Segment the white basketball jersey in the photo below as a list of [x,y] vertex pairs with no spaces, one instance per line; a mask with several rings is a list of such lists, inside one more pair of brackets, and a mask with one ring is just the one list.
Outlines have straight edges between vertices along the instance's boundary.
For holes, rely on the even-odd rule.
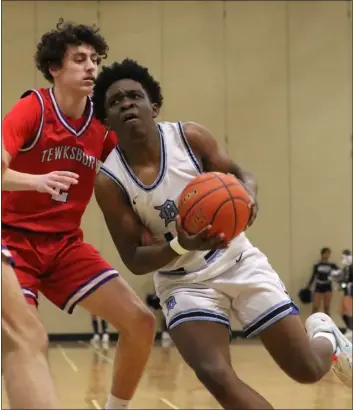
[[[143,223],[151,233],[155,242],[161,243],[172,240],[176,235],[175,220],[178,213],[177,205],[179,197],[184,188],[193,178],[202,173],[201,167],[185,137],[181,123],[172,123],[164,122],[158,124],[161,154],[160,169],[157,177],[152,185],[145,185],[136,177],[126,161],[119,147],[113,150],[100,170],[120,185],[129,197],[132,207]],[[205,280],[221,274],[235,263],[238,256],[244,251],[252,246],[243,232],[232,241],[229,248],[220,250],[208,251],[198,251],[190,252],[178,257],[168,264],[157,271],[155,279],[157,288],[159,282],[172,275],[176,281],[196,282]]]

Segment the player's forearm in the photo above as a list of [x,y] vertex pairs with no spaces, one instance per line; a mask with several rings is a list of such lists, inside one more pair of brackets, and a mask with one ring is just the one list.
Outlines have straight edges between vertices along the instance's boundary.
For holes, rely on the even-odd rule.
[[179,256],[169,245],[168,243],[160,245],[142,246],[137,247],[132,257],[127,261],[125,263],[131,272],[136,275],[142,275],[150,273],[159,270]]
[[240,181],[242,181],[254,196],[255,200],[256,199],[258,191],[258,185],[253,174],[251,172],[247,171],[236,165],[233,168],[231,173],[237,177]]
[[2,186],[2,190],[7,191],[21,191],[36,190],[35,176],[31,174],[28,174],[15,171],[11,169],[7,169],[3,176]]

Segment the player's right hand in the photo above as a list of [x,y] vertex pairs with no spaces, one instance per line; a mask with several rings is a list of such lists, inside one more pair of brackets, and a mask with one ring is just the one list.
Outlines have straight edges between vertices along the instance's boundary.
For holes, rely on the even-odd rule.
[[34,175],[34,184],[36,191],[43,193],[47,193],[51,195],[54,195],[58,193],[58,190],[63,191],[67,191],[71,185],[77,184],[78,182],[79,175],[75,173],[68,171],[54,171],[47,174],[39,175]]
[[178,241],[181,246],[185,249],[191,251],[201,251],[217,249],[226,248],[228,247],[228,244],[223,233],[212,236],[209,236],[209,232],[212,227],[211,225],[207,226],[196,234],[190,234],[183,229],[180,215],[178,215],[176,219],[176,226],[178,237]]

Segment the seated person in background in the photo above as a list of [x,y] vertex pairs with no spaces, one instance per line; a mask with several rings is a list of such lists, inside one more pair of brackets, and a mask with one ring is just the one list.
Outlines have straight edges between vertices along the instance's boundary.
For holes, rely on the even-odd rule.
[[312,313],[319,312],[323,300],[324,311],[328,316],[330,313],[330,307],[332,295],[332,284],[330,278],[331,272],[338,269],[336,264],[329,261],[331,254],[331,249],[327,247],[321,249],[321,259],[314,265],[312,274],[307,287],[310,288],[315,281],[314,295],[312,309]]

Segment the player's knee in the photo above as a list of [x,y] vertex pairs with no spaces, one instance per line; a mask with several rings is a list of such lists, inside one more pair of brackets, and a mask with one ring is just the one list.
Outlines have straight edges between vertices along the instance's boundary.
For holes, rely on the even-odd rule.
[[124,326],[119,328],[119,322],[116,327],[119,331],[131,339],[137,339],[142,340],[149,336],[153,337],[155,333],[156,321],[154,314],[141,302],[132,304],[129,310],[129,314],[124,318]]
[[47,353],[49,341],[48,340],[48,335],[44,326],[41,322],[37,317],[34,317],[32,324],[32,330],[27,340],[31,347],[31,349],[38,352]]
[[222,363],[217,363],[217,361],[205,361],[197,364],[193,366],[195,373],[198,378],[204,385],[207,388],[215,395],[218,397],[222,395],[226,390],[228,388],[230,376],[230,372],[232,372],[232,376],[235,376],[231,368],[222,361]]
[[15,323],[6,323],[3,327],[5,341],[4,345],[7,353],[17,351],[21,351],[27,354],[34,355],[38,353],[46,353],[48,348],[48,337],[45,329],[39,318],[30,311],[25,313],[22,318],[18,318]]
[[323,377],[324,373],[317,362],[313,360],[304,361],[298,362],[286,372],[291,378],[299,383],[304,384],[312,384],[317,382]]
[[155,334],[156,321],[155,317],[151,311],[146,307],[142,303],[136,310],[131,323],[131,330],[135,333],[141,335],[142,334],[146,335],[147,334]]

